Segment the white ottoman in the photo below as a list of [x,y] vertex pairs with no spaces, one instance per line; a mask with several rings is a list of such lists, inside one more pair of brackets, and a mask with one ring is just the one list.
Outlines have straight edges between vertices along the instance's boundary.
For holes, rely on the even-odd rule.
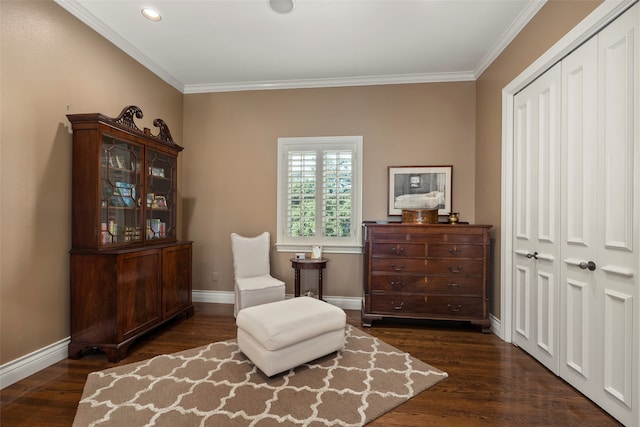
[[238,347],[265,375],[272,376],[343,348],[346,319],[346,314],[342,309],[312,297],[299,297],[241,309],[236,318]]

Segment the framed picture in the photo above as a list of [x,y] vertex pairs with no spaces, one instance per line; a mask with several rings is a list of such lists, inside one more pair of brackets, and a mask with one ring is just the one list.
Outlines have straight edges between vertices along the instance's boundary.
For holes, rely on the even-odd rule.
[[317,245],[313,245],[315,246],[312,246],[311,257],[311,259],[321,259],[322,257],[322,246]]
[[164,196],[156,195],[155,198],[153,205],[154,208],[166,209],[167,207],[166,199]]
[[448,215],[452,208],[452,165],[445,166],[388,166],[388,216],[402,215],[402,209],[431,209],[438,208],[438,215]]

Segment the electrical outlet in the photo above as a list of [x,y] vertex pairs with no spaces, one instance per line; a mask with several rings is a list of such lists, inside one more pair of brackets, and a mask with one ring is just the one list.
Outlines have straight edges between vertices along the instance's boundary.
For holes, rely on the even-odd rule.
[[213,272],[212,277],[212,278],[214,282],[217,281],[218,281],[218,272]]

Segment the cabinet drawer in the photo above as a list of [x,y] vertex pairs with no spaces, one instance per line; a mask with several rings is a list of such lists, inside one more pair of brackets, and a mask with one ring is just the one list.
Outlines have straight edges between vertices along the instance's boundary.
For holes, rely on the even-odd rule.
[[404,316],[405,315],[410,316],[436,318],[483,318],[483,298],[475,297],[445,296],[429,296],[413,295],[389,294],[387,295],[371,295],[371,310],[375,313]]
[[480,260],[435,259],[429,260],[398,258],[372,258],[371,263],[371,272],[405,273],[431,274],[440,275],[448,275],[453,277],[460,276],[481,276],[484,272],[484,262]]
[[372,255],[380,257],[425,257],[426,253],[425,245],[418,243],[374,243],[372,246]]
[[427,273],[426,265],[427,261],[425,259],[387,258],[372,258],[371,263],[371,270],[374,271],[398,273]]
[[455,244],[430,244],[428,247],[428,256],[438,258],[481,258],[484,256],[483,245]]
[[381,274],[371,276],[371,292],[398,293],[431,294],[466,295],[469,296],[482,296],[483,291],[481,278],[473,277],[466,277],[454,278],[438,276],[395,275],[392,274]]
[[441,259],[435,259],[433,260],[428,260],[427,265],[427,269],[430,274],[437,274],[448,275],[454,278],[458,276],[482,276],[484,272],[484,260]]

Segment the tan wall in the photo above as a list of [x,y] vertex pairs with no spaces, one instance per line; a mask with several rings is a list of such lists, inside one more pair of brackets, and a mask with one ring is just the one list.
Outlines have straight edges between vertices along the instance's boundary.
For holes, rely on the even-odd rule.
[[[453,165],[453,207],[460,212],[462,220],[474,221],[475,82],[244,92],[191,95],[185,96],[184,137],[184,162],[187,167],[183,172],[185,221],[183,225],[185,237],[194,240],[194,289],[231,291],[233,287],[232,261],[229,236],[232,231],[252,236],[264,230],[271,231],[274,240],[276,229],[276,201],[277,137],[293,136],[363,135],[364,151],[363,220],[387,219],[387,167],[403,165]],[[356,297],[362,294],[362,259],[360,255],[324,254],[330,260],[325,275],[325,295]],[[287,293],[293,293],[293,271],[288,261],[292,253],[273,253],[273,274],[286,281]],[[213,271],[218,272],[218,282],[212,282]]]
[[500,319],[500,248],[501,198],[502,100],[502,89],[591,12],[600,4],[600,0],[593,1],[587,0],[576,1],[552,0],[546,4],[503,52],[480,77],[477,81],[477,93],[476,170],[475,191],[477,200],[475,215],[478,222],[493,224],[495,228],[494,236],[496,244],[494,252],[493,269],[494,278],[492,292],[492,306],[491,313]]
[[0,73],[1,82],[0,179],[1,210],[0,227],[0,363],[4,363],[69,337],[69,265],[71,206],[71,136],[66,114],[98,112],[116,116],[124,106],[133,104],[140,106],[146,116],[137,124],[153,129],[152,120],[159,117],[165,120],[177,142],[182,139],[183,95],[168,85],[51,1],[4,1],[0,3],[1,28]]
[[[453,207],[465,220],[500,225],[501,88],[592,10],[599,1],[551,1],[477,82],[226,93],[183,96],[49,0],[43,1],[0,1],[0,365],[69,337],[69,286],[71,139],[65,114],[91,112],[117,115],[125,105],[140,105],[145,115],[138,125],[152,128],[151,119],[161,117],[169,124],[174,138],[186,148],[181,157],[182,237],[194,239],[194,289],[231,291],[232,277],[229,232],[252,234],[266,229],[275,234],[276,141],[279,136],[364,135],[364,219],[378,219],[386,217],[386,166],[454,164]],[[328,254],[327,295],[358,296],[361,292],[361,256]],[[287,292],[292,292],[292,272],[288,262],[289,254],[275,254],[274,274],[287,280]],[[495,280],[493,313],[499,315],[499,280]],[[219,281],[212,282],[212,271],[219,272]]]

